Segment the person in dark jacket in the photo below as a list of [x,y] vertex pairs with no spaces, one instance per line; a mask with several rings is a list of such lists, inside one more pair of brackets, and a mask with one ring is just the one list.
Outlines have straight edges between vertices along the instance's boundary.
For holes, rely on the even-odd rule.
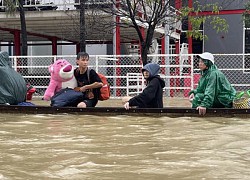
[[100,78],[96,72],[96,71],[92,69],[88,69],[89,59],[89,54],[85,52],[80,52],[77,54],[77,58],[76,62],[79,67],[77,67],[74,71],[74,75],[77,81],[77,86],[79,86],[75,88],[75,90],[83,92],[85,95],[85,97],[83,101],[79,103],[78,103],[77,107],[82,108],[91,107],[95,107],[98,102],[98,97],[100,89],[103,85],[103,84]]
[[231,108],[233,100],[236,94],[236,91],[231,85],[223,73],[217,69],[216,65],[214,65],[214,56],[210,53],[206,52],[198,56],[200,57],[199,63],[199,67],[201,71],[201,77],[199,81],[197,89],[193,90],[189,93],[189,99],[191,103],[192,101],[192,108],[196,108],[199,112],[200,115],[205,115],[206,111],[206,108]]
[[[146,88],[138,95],[127,100],[128,101],[124,104],[125,109],[128,109],[135,106],[139,108],[163,108],[163,88],[165,87],[165,83],[162,78],[158,75],[160,70],[160,66],[158,64],[150,63],[143,67],[142,72],[143,75],[146,80],[146,84],[147,84]],[[127,101],[125,100],[123,100],[123,101]]]

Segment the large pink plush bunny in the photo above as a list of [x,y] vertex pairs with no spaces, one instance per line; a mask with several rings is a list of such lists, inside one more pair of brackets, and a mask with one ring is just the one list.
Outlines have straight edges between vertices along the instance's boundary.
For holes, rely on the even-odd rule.
[[51,77],[49,85],[45,92],[43,99],[49,101],[54,94],[59,91],[63,88],[70,87],[68,88],[73,88],[77,86],[77,84],[76,80],[74,76],[74,68],[67,60],[63,59],[60,59],[55,62],[55,63],[50,65],[49,67],[49,71],[51,75]]

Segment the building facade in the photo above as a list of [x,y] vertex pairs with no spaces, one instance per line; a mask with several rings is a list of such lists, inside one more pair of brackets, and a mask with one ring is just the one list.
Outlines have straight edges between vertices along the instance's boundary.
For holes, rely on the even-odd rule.
[[[159,46],[154,53],[162,53],[164,54],[173,53],[177,54],[181,52],[181,44],[186,43],[189,49],[188,52],[198,54],[207,51],[217,54],[234,53],[250,53],[250,24],[245,25],[242,14],[245,10],[246,4],[249,3],[248,0],[202,0],[204,1],[199,1],[200,5],[206,6],[204,5],[217,3],[220,8],[219,13],[213,13],[210,8],[200,14],[204,16],[211,16],[225,18],[228,24],[228,32],[217,33],[209,22],[206,22],[201,28],[202,33],[209,38],[205,40],[199,40],[188,38],[187,37],[185,32],[190,28],[187,24],[183,24],[181,29],[180,40],[170,37],[168,44],[169,47],[164,47],[162,38],[166,38],[166,36],[157,37],[157,41]],[[29,18],[40,13],[40,19],[46,19],[45,23],[54,23],[48,21],[45,14],[51,13],[51,15],[58,11],[62,11],[64,12],[73,10],[73,11],[77,9],[79,2],[72,0],[66,2],[58,0],[51,0],[51,5],[59,7],[55,9],[46,8],[36,11],[32,8],[31,12],[30,7],[41,8],[44,3],[47,6],[46,2],[41,1],[37,1],[33,4],[24,4],[27,8],[27,17],[29,36],[36,36],[40,38],[31,38],[29,45],[29,55],[45,55],[76,54],[79,48],[76,42],[72,40],[71,44],[66,45],[63,40],[67,39],[66,35],[59,37],[58,35],[60,32],[56,29],[52,30],[46,31],[41,28],[41,32],[33,32],[34,27],[29,28]],[[113,39],[105,40],[101,39],[91,42],[96,45],[87,45],[87,49],[91,52],[98,54],[102,53],[109,54],[124,54],[139,53],[139,43],[135,41],[131,42],[122,40],[122,38],[127,31],[124,31],[113,34]],[[12,19],[6,21],[9,22],[4,22],[6,12],[0,12],[0,17],[4,21],[0,25],[0,31],[1,35],[0,43],[2,44],[1,49],[9,51],[11,55],[21,55],[17,49],[21,47],[20,40],[20,26],[16,26],[19,20],[17,17],[15,22],[11,23]],[[196,1],[192,0],[171,0],[171,5],[177,9],[178,9],[184,6],[195,7],[197,6]],[[44,40],[45,44],[51,44],[50,48],[45,45],[32,45],[32,42],[37,41],[41,42],[42,37]],[[116,49],[110,45],[113,41],[120,44],[120,48]],[[107,3],[108,1],[99,0],[91,1],[92,2],[101,3]],[[61,17],[62,21],[59,23],[65,23],[68,21],[65,17]],[[0,9],[4,10],[4,0],[0,5]],[[97,44],[101,51],[96,51]],[[7,38],[9,36],[13,36],[13,39]],[[36,21],[32,19],[32,24]],[[42,26],[42,24],[37,24],[37,26]],[[4,36],[7,31],[8,35]],[[165,51],[169,48],[169,52]],[[55,16],[54,19],[59,18]],[[70,33],[68,30],[66,34]]]

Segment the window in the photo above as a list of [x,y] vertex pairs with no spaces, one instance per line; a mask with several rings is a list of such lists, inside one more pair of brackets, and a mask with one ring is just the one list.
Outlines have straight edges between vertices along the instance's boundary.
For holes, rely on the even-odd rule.
[[250,15],[246,15],[245,20],[244,37],[243,35],[244,39],[244,57],[243,55],[244,59],[244,72],[245,72],[249,73],[250,71]]
[[245,54],[250,54],[250,28],[246,28],[245,31]]

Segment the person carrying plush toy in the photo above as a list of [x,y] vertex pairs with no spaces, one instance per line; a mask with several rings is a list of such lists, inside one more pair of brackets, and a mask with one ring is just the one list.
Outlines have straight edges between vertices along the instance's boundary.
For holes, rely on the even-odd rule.
[[77,105],[77,107],[82,108],[91,107],[95,107],[98,102],[98,98],[100,89],[103,85],[103,84],[100,78],[96,72],[96,71],[92,69],[88,69],[89,59],[89,54],[85,52],[79,52],[77,56],[76,62],[79,67],[74,70],[74,74],[77,81],[77,86],[75,89],[84,93],[86,95],[85,96],[84,100]]
[[8,53],[6,52],[0,52],[0,82],[1,80],[0,89],[0,104],[5,104],[16,105],[18,104],[26,101],[26,96],[27,90],[26,83],[22,75],[17,72],[12,68]]

